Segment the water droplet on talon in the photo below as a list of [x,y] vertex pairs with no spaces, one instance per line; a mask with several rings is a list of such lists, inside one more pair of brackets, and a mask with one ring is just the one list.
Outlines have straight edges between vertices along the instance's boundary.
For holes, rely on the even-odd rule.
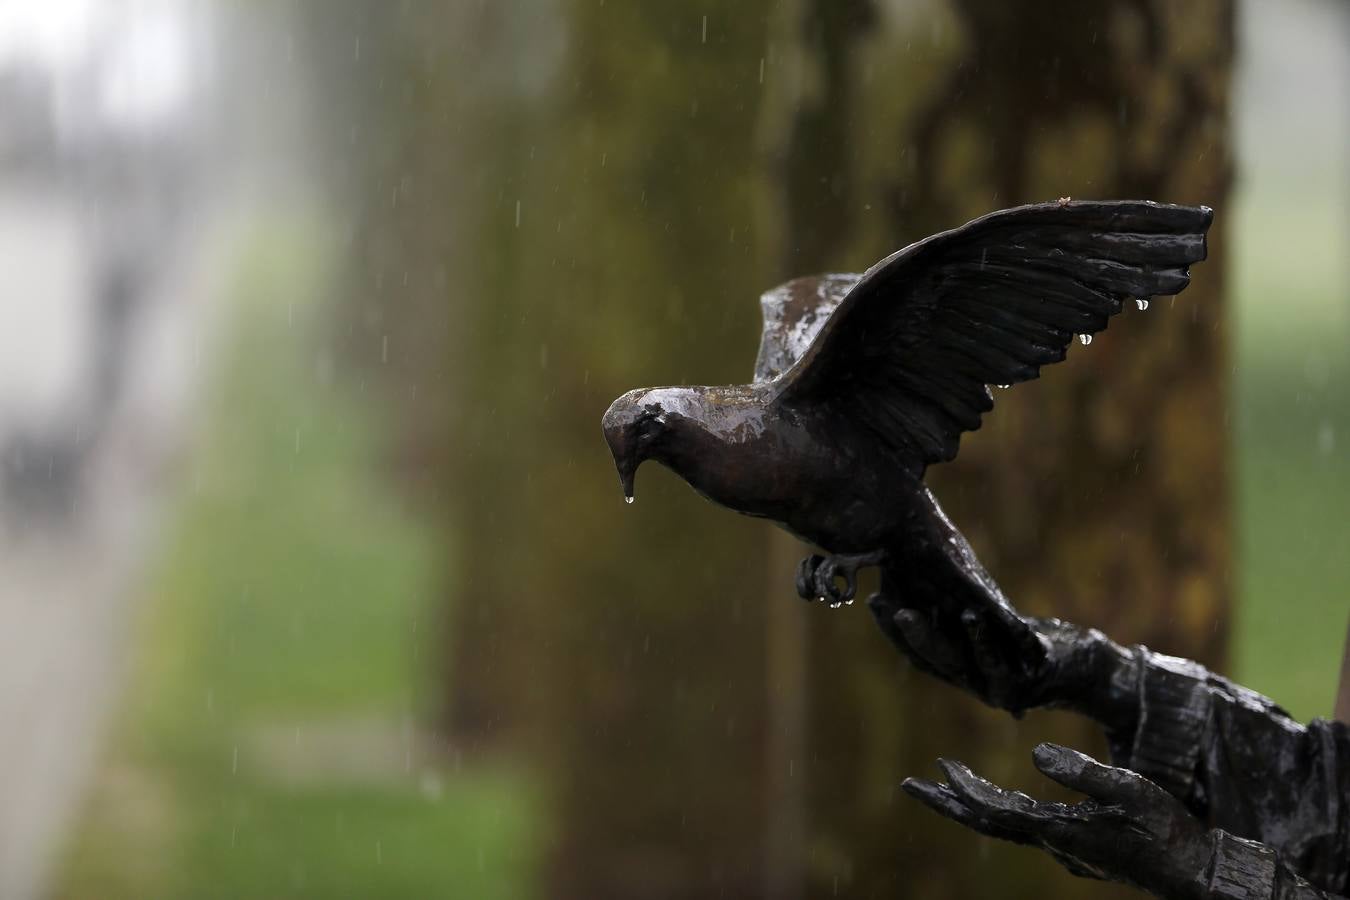
[[854,601],[854,598],[850,598],[845,601],[844,600],[844,605],[849,606],[853,605]]
[[1143,311],[1149,309],[1149,300],[1141,298],[1136,298],[1136,304],[1139,311]]
[[818,602],[824,603],[826,602],[826,598],[823,594],[817,598]]
[[1089,345],[1093,339],[1093,335],[1084,333],[1079,335],[1079,339],[1082,345]]
[[1011,384],[998,384],[997,387],[1004,390],[1011,388]]
[[838,609],[843,605],[841,601],[835,600],[836,601],[831,601],[829,605],[831,609]]

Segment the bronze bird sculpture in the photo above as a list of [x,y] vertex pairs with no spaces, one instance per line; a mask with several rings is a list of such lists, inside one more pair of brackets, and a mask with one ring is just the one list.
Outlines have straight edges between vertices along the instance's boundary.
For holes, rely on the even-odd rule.
[[[1128,303],[1181,292],[1189,282],[1189,265],[1204,259],[1212,210],[1139,201],[1059,201],[994,212],[901,249],[863,273],[799,278],[763,295],[764,328],[753,381],[745,386],[640,388],[618,398],[604,415],[603,428],[627,498],[631,501],[637,467],[649,458],[667,466],[708,499],[747,515],[768,518],[832,555],[805,558],[797,574],[798,593],[839,605],[853,600],[859,567],[884,563],[882,590],[904,589],[911,605],[960,602],[963,595],[984,608],[1011,609],[924,484],[926,467],[955,458],[962,433],[977,429],[994,404],[990,388],[1035,379],[1043,366],[1061,361],[1077,335],[1085,343]],[[1039,649],[1021,647],[1034,665]]]

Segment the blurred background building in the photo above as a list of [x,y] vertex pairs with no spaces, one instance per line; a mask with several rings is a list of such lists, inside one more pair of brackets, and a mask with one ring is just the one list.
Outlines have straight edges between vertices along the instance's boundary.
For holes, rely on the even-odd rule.
[[1332,0],[1000,4],[983,0],[773,0],[704,6],[612,0],[461,2],[146,0],[0,0],[0,897],[930,898],[1127,896],[937,820],[897,791],[939,754],[963,758],[1000,781],[1035,787],[1027,751],[1049,735],[1102,753],[1092,729],[1056,713],[1014,721],[907,670],[860,609],[803,608],[790,585],[801,547],[764,525],[710,507],[666,472],[643,467],[639,504],[624,506],[597,424],[610,399],[634,385],[744,381],[758,340],[758,293],[798,273],[858,270],[905,243],[998,207],[1069,195],[1208,203],[1218,211],[1209,258],[1184,297],[1129,312],[1041,380],[1009,392],[953,465],[932,472],[941,498],[1015,602],[1207,662],[1307,717],[1329,714],[1350,610],[1350,39],[1350,8]]

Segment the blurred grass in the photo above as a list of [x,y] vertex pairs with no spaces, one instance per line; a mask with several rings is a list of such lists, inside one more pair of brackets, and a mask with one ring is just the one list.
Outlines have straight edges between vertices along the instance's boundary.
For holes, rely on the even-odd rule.
[[1239,602],[1233,640],[1233,674],[1240,682],[1275,699],[1301,720],[1331,715],[1350,610],[1350,347],[1350,302],[1344,292],[1350,278],[1344,253],[1346,225],[1341,211],[1314,196],[1257,191],[1246,192],[1237,212],[1234,277],[1236,320],[1233,388],[1237,562]]
[[434,596],[436,552],[433,535],[402,512],[376,470],[376,418],[359,385],[334,377],[319,283],[326,255],[303,228],[278,228],[251,241],[225,306],[233,321],[206,404],[201,441],[194,449],[186,490],[145,601],[124,706],[55,893],[65,897],[522,897],[528,893],[538,818],[528,783],[513,772],[465,770],[418,729],[419,684],[428,676],[421,647],[427,600]]

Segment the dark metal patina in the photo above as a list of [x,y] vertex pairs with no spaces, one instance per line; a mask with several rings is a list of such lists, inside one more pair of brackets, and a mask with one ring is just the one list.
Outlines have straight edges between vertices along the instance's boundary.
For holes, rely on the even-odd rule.
[[942,762],[946,784],[910,779],[905,790],[940,813],[985,834],[1045,849],[1076,874],[1125,882],[1168,898],[1331,897],[1349,882],[1350,737],[1340,724],[1299,725],[1272,703],[1186,661],[1116,645],[1100,634],[1058,620],[1025,618],[1012,607],[922,482],[927,466],[954,458],[962,432],[976,429],[994,403],[990,387],[1037,378],[1040,367],[1063,360],[1076,335],[1087,341],[1128,303],[1184,290],[1190,264],[1203,260],[1212,210],[1141,202],[1062,202],[998,211],[902,249],[860,275],[829,275],[792,281],[763,296],[764,330],[752,384],[726,387],[671,387],[632,391],[616,400],[604,417],[604,432],[630,500],[638,466],[648,458],[669,467],[707,498],[745,514],[767,518],[830,553],[805,558],[796,579],[800,595],[838,605],[853,601],[859,567],[881,565],[881,589],[868,603],[883,632],[917,667],[1014,714],[1038,705],[1071,709],[1101,722],[1110,739],[1115,768],[1052,744],[1038,747],[1034,763],[1051,778],[1089,796],[1079,804],[1044,803],[991,785],[958,763]]
[[[802,578],[804,594],[837,602],[850,600],[858,564],[888,554],[897,568],[926,574],[919,580],[934,599],[996,590],[922,482],[926,466],[955,458],[962,433],[976,429],[994,401],[989,387],[1036,379],[1042,366],[1063,360],[1075,336],[1100,332],[1125,303],[1184,289],[1190,264],[1203,259],[1211,210],[1137,202],[1060,202],[996,212],[898,251],[862,274],[799,279],[764,295],[765,326],[753,383],[729,387],[670,387],[632,391],[616,400],[604,416],[604,430],[628,497],[639,465],[651,458],[671,468],[707,498],[740,512],[774,520],[799,537],[840,555],[826,568],[808,561]],[[828,574],[848,580],[841,589]]]

